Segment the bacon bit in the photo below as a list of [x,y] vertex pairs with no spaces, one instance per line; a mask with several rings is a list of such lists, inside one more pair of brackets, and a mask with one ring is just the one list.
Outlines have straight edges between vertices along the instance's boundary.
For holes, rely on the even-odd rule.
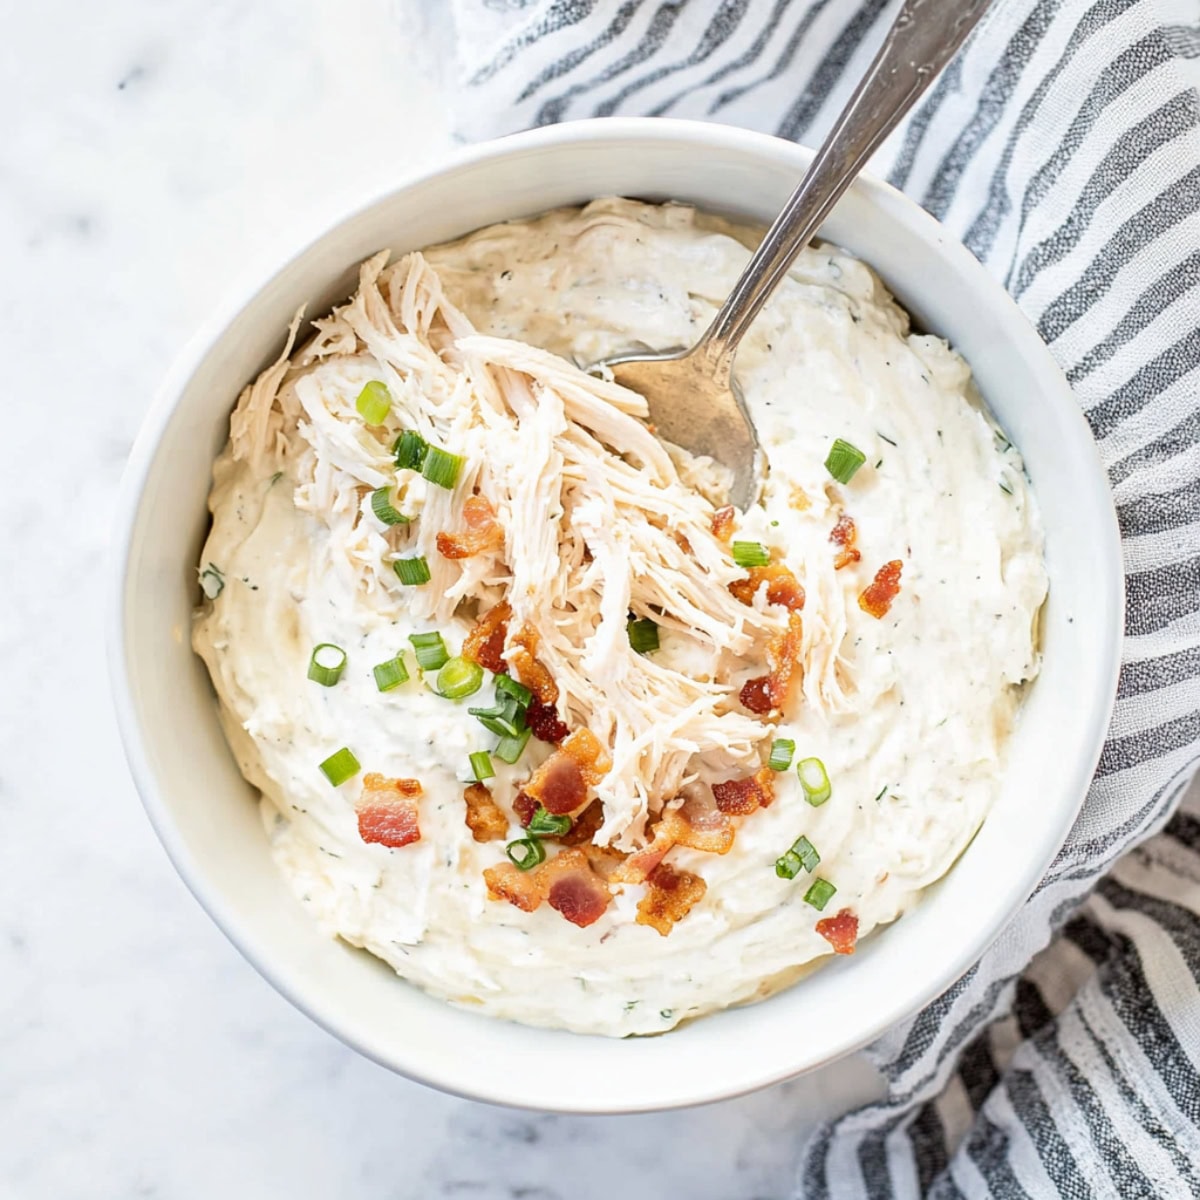
[[587,798],[587,788],[596,785],[611,766],[611,762],[598,740],[585,728],[572,733],[552,756],[539,766],[523,790],[538,801],[552,814],[560,815],[572,812],[581,807]]
[[726,545],[731,539],[735,522],[735,508],[730,505],[714,510],[711,521],[711,530],[715,538]]
[[538,908],[543,899],[537,876],[538,868],[524,873],[511,863],[506,862],[484,870],[483,874],[490,899],[503,899],[526,912],[532,912]]
[[603,823],[604,816],[602,803],[598,800],[594,800],[574,820],[570,830],[559,839],[564,845],[573,846],[591,844],[596,833]]
[[811,507],[811,501],[803,489],[797,485],[792,485],[790,491],[789,506],[795,510],[801,512],[805,511]]
[[663,936],[667,936],[678,921],[683,919],[706,893],[706,882],[699,876],[687,871],[677,871],[668,864],[660,863],[647,877],[648,890],[637,906],[636,923],[650,926]]
[[542,703],[548,706],[556,705],[559,693],[558,688],[546,667],[536,657],[539,641],[537,631],[524,624],[512,639],[513,645],[508,654],[508,661],[516,678],[533,692]]
[[604,882],[593,870],[586,854],[578,849],[568,849],[529,872],[522,872],[512,864],[506,863],[484,870],[484,876],[490,898],[506,900],[526,912],[533,912],[544,900],[567,920],[580,927],[589,926],[599,919],[611,901],[611,894]]
[[707,853],[726,854],[733,845],[735,832],[729,817],[717,808],[710,793],[701,794],[697,788],[680,808],[667,810],[653,828],[652,840],[645,848],[630,855],[612,877],[621,882],[642,883],[674,846],[679,845]]
[[859,596],[859,604],[861,609],[877,619],[881,619],[889,611],[892,601],[901,589],[899,583],[903,565],[901,560],[891,560],[878,570],[873,581]]
[[845,955],[854,953],[858,932],[858,918],[850,909],[843,909],[833,917],[821,919],[816,924],[816,932],[828,941],[836,954]]
[[547,902],[567,920],[581,928],[589,926],[599,919],[611,901],[612,896],[604,882],[595,874],[586,855],[579,849],[567,849],[537,869],[542,874]]
[[513,810],[523,828],[528,827],[539,805],[537,800],[522,789],[517,794],[513,801]]
[[552,706],[543,704],[535,695],[526,712],[527,722],[535,737],[542,741],[554,744],[562,742],[570,733],[569,727],[558,717],[557,710]]
[[769,807],[774,798],[773,773],[769,768],[762,768],[755,775],[740,779],[734,779],[711,785],[718,810],[730,815],[746,815],[755,811],[760,807]]
[[831,532],[829,540],[841,548],[834,559],[835,571],[861,560],[861,553],[856,547],[857,532],[854,519],[842,512]]
[[736,580],[729,584],[729,590],[738,600],[747,605],[752,604],[755,595],[762,585],[767,584],[767,604],[783,606],[792,611],[802,610],[806,598],[804,589],[791,570],[784,563],[772,563],[765,566],[749,568],[746,579]]
[[447,559],[456,560],[474,556],[486,550],[502,547],[504,543],[503,530],[497,522],[495,513],[487,499],[479,495],[473,495],[464,502],[463,513],[467,529],[460,533],[437,532],[436,541],[438,552]]
[[507,626],[512,614],[510,606],[506,603],[499,603],[478,620],[463,642],[462,656],[495,673],[507,673],[507,665],[503,657],[504,644],[507,638]]
[[489,789],[481,783],[474,783],[465,788],[464,797],[466,805],[465,822],[470,829],[475,842],[486,842],[505,838],[508,831],[508,819],[495,802]]
[[399,848],[420,840],[417,800],[423,793],[422,785],[416,779],[391,779],[375,773],[369,773],[363,777],[363,790],[357,805],[358,826],[361,839],[366,843],[380,844],[390,848]]
[[775,710],[784,710],[788,703],[798,673],[802,644],[802,619],[799,613],[791,612],[786,631],[772,640],[766,651],[771,670],[767,675],[751,679],[740,689],[739,698],[744,707],[759,715]]

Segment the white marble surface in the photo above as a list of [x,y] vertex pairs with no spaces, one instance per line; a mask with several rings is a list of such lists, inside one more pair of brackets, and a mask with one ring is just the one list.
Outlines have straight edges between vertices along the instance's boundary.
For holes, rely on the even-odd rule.
[[858,1061],[749,1098],[688,1112],[628,1118],[562,1118],[504,1111],[433,1093],[362,1060],[293,1010],[234,952],[177,880],[144,818],[125,768],[107,698],[101,629],[107,531],[120,470],[156,383],[187,336],[241,273],[450,144],[444,115],[425,45],[385,0],[175,0],[41,0],[35,5],[7,4],[0,48],[0,330],[7,425],[0,604],[0,987],[0,1198],[308,1198],[503,1197],[647,1200],[677,1193],[697,1199],[787,1196],[797,1147],[813,1121],[871,1086],[866,1067]]

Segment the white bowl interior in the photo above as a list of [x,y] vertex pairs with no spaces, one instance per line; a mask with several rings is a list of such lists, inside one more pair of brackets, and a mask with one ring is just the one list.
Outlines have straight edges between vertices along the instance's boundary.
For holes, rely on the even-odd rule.
[[118,711],[136,781],[160,835],[185,880],[227,934],[282,992],[338,1036],[387,1066],[437,1086],[481,1099],[562,1111],[634,1111],[681,1105],[732,1095],[793,1075],[860,1046],[946,988],[973,962],[1035,885],[1065,836],[1095,767],[1115,687],[1121,619],[1120,554],[1112,504],[1089,432],[1049,354],[1006,296],[961,247],[915,206],[885,185],[860,180],[822,231],[872,264],[924,328],[946,335],[972,365],[984,395],[1025,457],[1045,520],[1052,587],[1044,624],[1045,663],[1012,746],[1006,785],[997,806],[956,868],[895,926],[771,1001],[703,1019],[662,1037],[616,1041],[516,1026],[452,1008],[407,985],[375,959],[320,936],[271,863],[254,800],[224,743],[207,674],[188,646],[212,461],[226,439],[229,412],[239,388],[278,353],[286,325],[300,303],[313,315],[350,293],[357,262],[385,245],[400,251],[452,238],[491,222],[609,194],[678,199],[768,222],[808,164],[808,151],[776,140],[720,127],[668,121],[607,121],[558,127],[488,145],[368,206],[320,237],[246,300],[244,295],[195,342],[166,383],[136,447],[125,484],[111,658]]

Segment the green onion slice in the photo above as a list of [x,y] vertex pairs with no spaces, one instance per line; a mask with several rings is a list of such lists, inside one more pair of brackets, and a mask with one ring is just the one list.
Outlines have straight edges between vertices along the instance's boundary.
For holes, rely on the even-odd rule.
[[355,756],[349,748],[342,747],[319,764],[319,768],[333,787],[339,786],[357,774],[361,768],[359,763]]
[[429,446],[422,469],[423,476],[431,482],[446,489],[453,489],[464,461],[463,457],[451,453],[437,446]]
[[330,643],[320,643],[313,649],[308,668],[307,677],[323,686],[332,687],[339,681],[347,661],[347,655],[341,647]]
[[450,657],[440,632],[432,632],[411,634],[408,639],[413,647],[418,664],[422,670],[438,670],[448,662]]
[[825,766],[819,758],[811,757],[801,760],[797,765],[797,774],[807,801],[810,805],[819,806],[826,802],[831,796],[831,784]]
[[515,699],[520,707],[526,708],[531,704],[533,697],[531,690],[509,675],[502,674],[495,677],[495,687],[498,701],[502,693]]
[[482,782],[495,776],[495,770],[488,752],[484,751],[478,751],[470,754],[469,759],[475,781]]
[[518,761],[531,737],[532,731],[527,728],[515,736],[508,735],[501,737],[493,753],[503,761],[511,765]]
[[659,650],[660,645],[658,628],[654,621],[648,618],[627,621],[628,638],[632,648],[636,653],[644,654]]
[[404,430],[397,439],[393,446],[397,469],[404,469],[421,470],[428,451],[428,444],[422,436],[414,430]]
[[390,488],[382,487],[373,491],[371,498],[371,507],[374,514],[384,525],[391,526],[402,524],[408,524],[410,519],[392,506],[390,495]]
[[381,692],[387,692],[408,681],[410,677],[401,651],[394,658],[378,664],[373,668],[373,672],[377,688]]
[[356,406],[357,410],[367,424],[374,425],[382,425],[390,413],[392,402],[391,395],[386,385],[382,381],[374,380],[366,384],[357,397]]
[[489,707],[473,707],[468,709],[468,714],[476,717],[485,728],[500,737],[519,737],[526,729],[527,722],[524,707],[511,695],[498,695],[493,705]]
[[483,668],[473,661],[460,657],[454,657],[447,660],[438,673],[437,689],[444,698],[456,700],[476,693],[482,685],[484,677]]
[[825,462],[825,467],[833,477],[843,484],[847,484],[865,461],[865,454],[856,447],[838,437],[833,443]]
[[431,575],[427,561],[423,555],[414,557],[397,559],[393,563],[394,570],[401,583],[407,586],[421,585],[430,581]]
[[792,763],[795,750],[795,742],[791,739],[776,739],[772,743],[768,765],[771,770],[781,772],[788,770]]
[[505,848],[506,856],[522,871],[528,870],[544,861],[546,856],[545,848],[540,841],[534,838],[524,838],[508,843]]
[[771,560],[770,552],[763,543],[755,542],[734,540],[731,546],[731,555],[736,565],[743,568],[748,568],[768,565]]
[[803,867],[801,861],[795,853],[789,851],[776,860],[775,870],[778,877],[786,879],[794,879]]
[[561,836],[569,832],[573,822],[569,816],[551,814],[543,807],[539,805],[528,825],[527,832],[532,837]]
[[828,902],[836,893],[837,889],[833,884],[823,878],[817,877],[806,891],[804,901],[819,911],[823,911]]
[[225,578],[223,572],[213,564],[209,562],[199,574],[199,584],[206,598],[214,601],[223,591],[225,584]]

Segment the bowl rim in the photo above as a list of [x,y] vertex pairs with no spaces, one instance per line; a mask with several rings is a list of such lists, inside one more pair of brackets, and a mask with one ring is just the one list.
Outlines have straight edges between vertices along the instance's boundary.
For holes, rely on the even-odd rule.
[[[251,261],[179,352],[163,378],[144,417],[123,472],[113,518],[105,617],[107,662],[116,719],[129,769],[148,819],[185,886],[252,967],[297,1008],[344,1043],[384,1067],[450,1094],[518,1108],[546,1110],[546,1105],[519,1088],[480,1090],[462,1083],[459,1072],[434,1073],[400,1063],[332,1011],[294,987],[241,926],[239,918],[193,856],[175,822],[150,763],[135,704],[126,637],[126,604],[136,526],[143,492],[164,435],[189,380],[238,316],[277,276],[339,228],[397,194],[441,175],[536,148],[614,141],[681,141],[702,149],[723,149],[777,158],[781,152],[794,156],[799,171],[811,160],[812,150],[772,135],[702,121],[635,117],[590,119],[543,127],[452,150],[329,218],[316,218],[315,230]],[[955,273],[1008,309],[1012,332],[1049,390],[1058,391],[1084,428],[1107,503],[1096,521],[1105,527],[1100,551],[1113,568],[1108,579],[1097,581],[1098,601],[1112,613],[1100,676],[1106,683],[1090,698],[1089,740],[1072,776],[1075,803],[1062,806],[1055,828],[1044,832],[1046,851],[1014,875],[996,909],[1008,913],[1002,922],[964,939],[957,955],[924,988],[919,1003],[882,1001],[873,1025],[824,1044],[822,1053],[761,1070],[750,1080],[719,1084],[682,1096],[612,1104],[556,1103],[552,1111],[583,1114],[647,1112],[703,1104],[742,1095],[824,1066],[863,1047],[940,996],[962,977],[997,939],[1041,881],[1079,814],[1102,751],[1117,692],[1125,603],[1120,536],[1115,504],[1095,441],[1061,369],[1011,297],[959,241],[922,208],[891,185],[864,172],[852,186],[870,196],[874,204],[937,243]]]

